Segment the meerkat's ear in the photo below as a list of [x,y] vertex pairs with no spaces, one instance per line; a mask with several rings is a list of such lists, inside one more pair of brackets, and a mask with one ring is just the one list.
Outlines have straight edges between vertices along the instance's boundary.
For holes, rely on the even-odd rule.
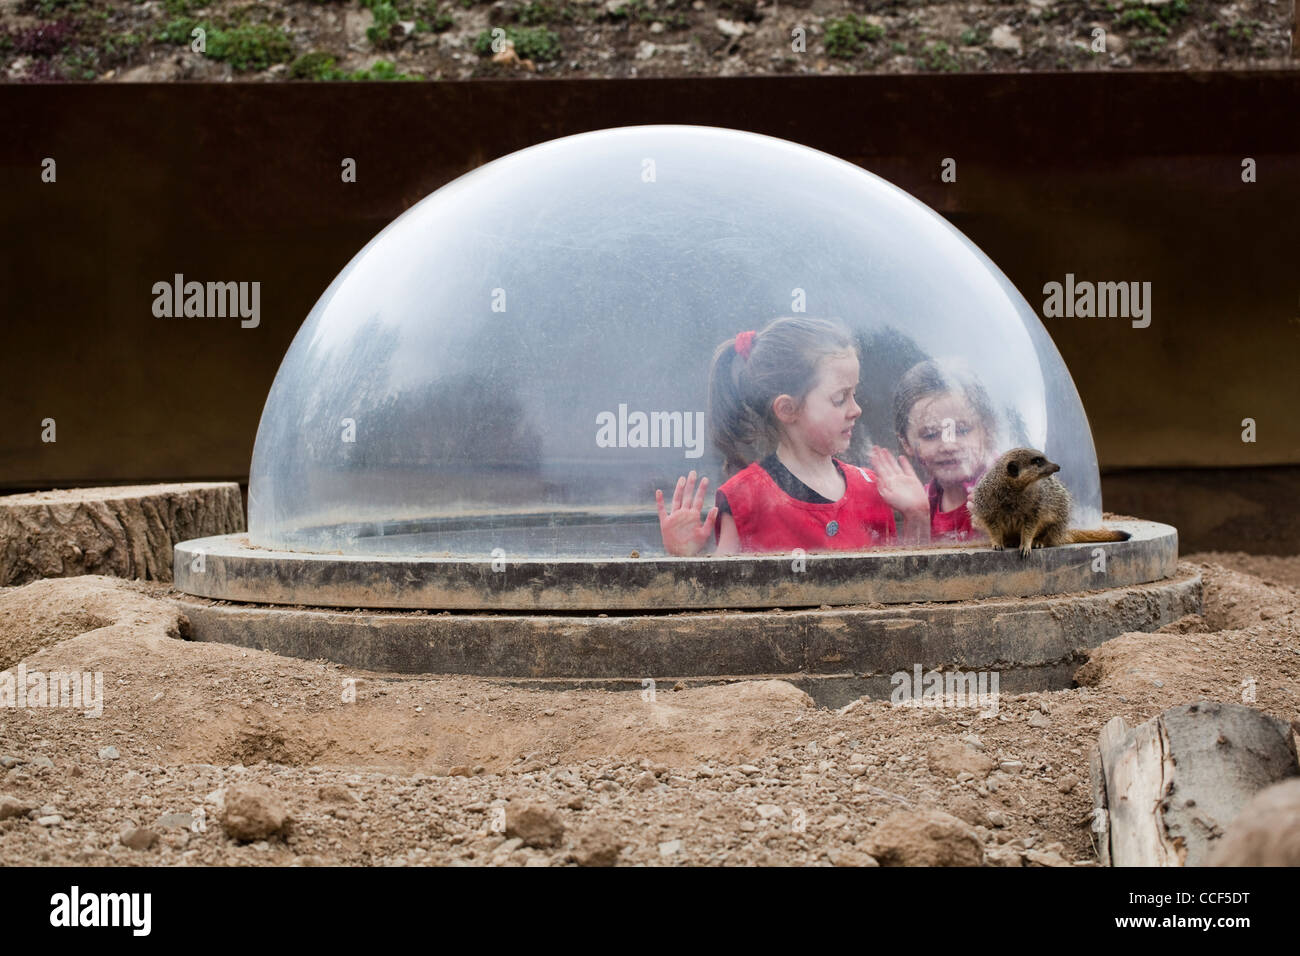
[[1020,469],[1018,463],[1014,460],[1007,463],[1007,473],[1012,477],[1018,477]]

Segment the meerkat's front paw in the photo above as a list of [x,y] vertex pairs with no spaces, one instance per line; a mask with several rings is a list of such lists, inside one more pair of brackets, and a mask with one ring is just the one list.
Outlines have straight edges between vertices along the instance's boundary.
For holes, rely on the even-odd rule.
[[1020,555],[1022,559],[1027,558],[1030,554],[1031,549],[1032,545],[1022,544],[1019,550]]

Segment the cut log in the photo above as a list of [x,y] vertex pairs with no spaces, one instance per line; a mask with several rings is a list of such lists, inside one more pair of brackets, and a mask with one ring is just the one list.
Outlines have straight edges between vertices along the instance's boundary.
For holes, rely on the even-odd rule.
[[1289,724],[1240,704],[1202,702],[1173,708],[1133,729],[1117,716],[1102,728],[1093,764],[1094,828],[1101,827],[1099,857],[1114,866],[1205,866],[1216,843],[1256,793],[1271,784],[1300,775],[1295,744]]
[[1275,866],[1300,867],[1300,777],[1265,788],[1256,795],[1228,828],[1225,836],[1216,846],[1210,862],[1210,866]]
[[240,532],[245,529],[239,485],[234,483],[186,483],[61,490],[0,497],[0,586],[16,586],[41,578],[95,574],[170,582],[172,578],[172,548],[178,542],[207,536]]

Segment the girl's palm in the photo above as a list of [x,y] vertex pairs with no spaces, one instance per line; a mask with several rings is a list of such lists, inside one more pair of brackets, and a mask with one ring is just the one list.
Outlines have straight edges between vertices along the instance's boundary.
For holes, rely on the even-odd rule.
[[905,514],[913,514],[929,510],[929,499],[925,488],[905,456],[894,457],[886,448],[873,446],[871,466],[878,479],[882,498],[892,507]]
[[682,556],[691,556],[699,553],[713,534],[719,509],[715,505],[702,522],[699,517],[708,485],[708,478],[701,479],[697,490],[695,486],[696,472],[692,470],[688,476],[679,477],[673,495],[671,513],[665,510],[663,492],[656,488],[656,499],[665,549],[671,554]]

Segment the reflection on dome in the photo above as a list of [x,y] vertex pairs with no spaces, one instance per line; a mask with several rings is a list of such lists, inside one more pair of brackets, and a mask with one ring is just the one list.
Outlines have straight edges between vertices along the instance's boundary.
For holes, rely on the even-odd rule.
[[[655,126],[606,130],[553,141],[507,156],[458,179],[411,208],[372,240],[331,283],[302,326],[276,376],[259,427],[250,476],[250,538],[257,547],[359,553],[623,557],[665,553],[654,496],[692,469],[710,478],[706,513],[726,475],[708,416],[710,366],[719,344],[785,316],[834,319],[850,334],[859,364],[859,420],[838,460],[869,470],[873,443],[897,453],[911,441],[921,481],[932,489],[941,469],[971,468],[941,450],[943,423],[970,419],[986,432],[988,457],[1020,444],[1040,448],[1059,465],[1083,527],[1100,523],[1100,488],[1091,434],[1071,378],[1039,319],[1000,271],[969,241],[928,208],[874,175],[826,154],[773,138],[707,127]],[[900,437],[896,400],[908,374],[913,378],[913,435]],[[923,364],[932,359],[952,388],[926,391]],[[756,462],[774,449],[748,448]]]

